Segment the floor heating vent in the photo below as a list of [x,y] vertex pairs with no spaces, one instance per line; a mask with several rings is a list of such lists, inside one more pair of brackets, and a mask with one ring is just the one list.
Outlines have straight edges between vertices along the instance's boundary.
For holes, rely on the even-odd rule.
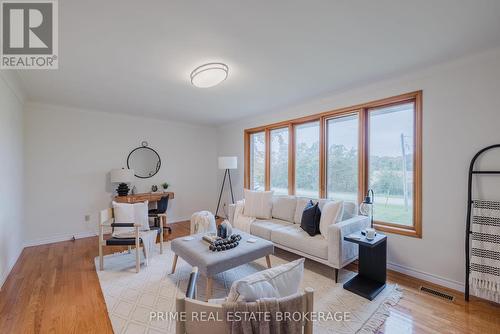
[[420,289],[420,291],[424,292],[448,301],[453,301],[454,299],[454,297],[453,296],[443,292],[427,287],[423,286],[421,286]]

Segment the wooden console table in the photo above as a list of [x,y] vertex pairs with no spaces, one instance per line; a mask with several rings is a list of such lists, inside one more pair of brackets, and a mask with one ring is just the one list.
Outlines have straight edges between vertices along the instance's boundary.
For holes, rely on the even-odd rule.
[[174,199],[174,193],[172,192],[155,193],[151,192],[152,193],[142,193],[124,196],[117,196],[113,199],[117,202],[124,203],[137,203],[146,201],[153,202],[158,202],[162,198],[168,195],[170,200]]

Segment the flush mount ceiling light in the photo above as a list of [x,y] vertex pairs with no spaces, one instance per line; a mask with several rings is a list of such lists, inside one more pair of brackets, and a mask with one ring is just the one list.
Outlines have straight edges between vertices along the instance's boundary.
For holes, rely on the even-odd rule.
[[196,68],[190,73],[191,83],[195,86],[201,88],[206,88],[215,86],[227,79],[229,69],[227,65],[223,63],[207,63]]

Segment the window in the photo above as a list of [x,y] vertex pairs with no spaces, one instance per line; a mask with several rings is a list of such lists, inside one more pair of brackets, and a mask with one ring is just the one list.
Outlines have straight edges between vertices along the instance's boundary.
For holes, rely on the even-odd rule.
[[422,131],[422,92],[418,91],[385,99],[269,125],[245,130],[245,187],[258,190],[269,189],[273,190],[278,194],[289,194],[313,198],[326,198],[342,200],[359,201],[363,199],[368,189],[373,189],[375,194],[374,219],[376,228],[383,231],[417,237],[421,237]]
[[326,159],[327,166],[326,171],[327,193],[327,198],[355,201],[358,201],[358,167],[359,163],[358,152],[358,138],[359,118],[357,114],[332,118],[327,120],[327,136]]
[[374,220],[406,226],[412,226],[413,208],[413,196],[414,124],[414,103],[407,103],[384,107],[369,109],[369,115],[369,186],[376,193],[374,205]]
[[284,195],[288,195],[288,175],[289,153],[289,133],[288,128],[275,129],[270,131],[270,188],[275,194]]
[[311,122],[298,125],[295,128],[295,194],[299,196],[303,196],[315,198],[319,198],[319,131],[320,129],[319,122]]
[[260,132],[251,135],[250,144],[250,169],[251,173],[250,178],[250,189],[255,190],[265,190],[265,132]]

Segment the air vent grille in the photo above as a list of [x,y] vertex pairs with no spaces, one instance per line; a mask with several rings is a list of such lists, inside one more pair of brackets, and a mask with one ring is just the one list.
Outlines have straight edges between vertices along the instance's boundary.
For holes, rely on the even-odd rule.
[[443,292],[430,288],[429,287],[421,286],[420,289],[420,291],[424,292],[431,295],[435,296],[448,301],[453,301],[454,299],[454,297],[453,296]]

